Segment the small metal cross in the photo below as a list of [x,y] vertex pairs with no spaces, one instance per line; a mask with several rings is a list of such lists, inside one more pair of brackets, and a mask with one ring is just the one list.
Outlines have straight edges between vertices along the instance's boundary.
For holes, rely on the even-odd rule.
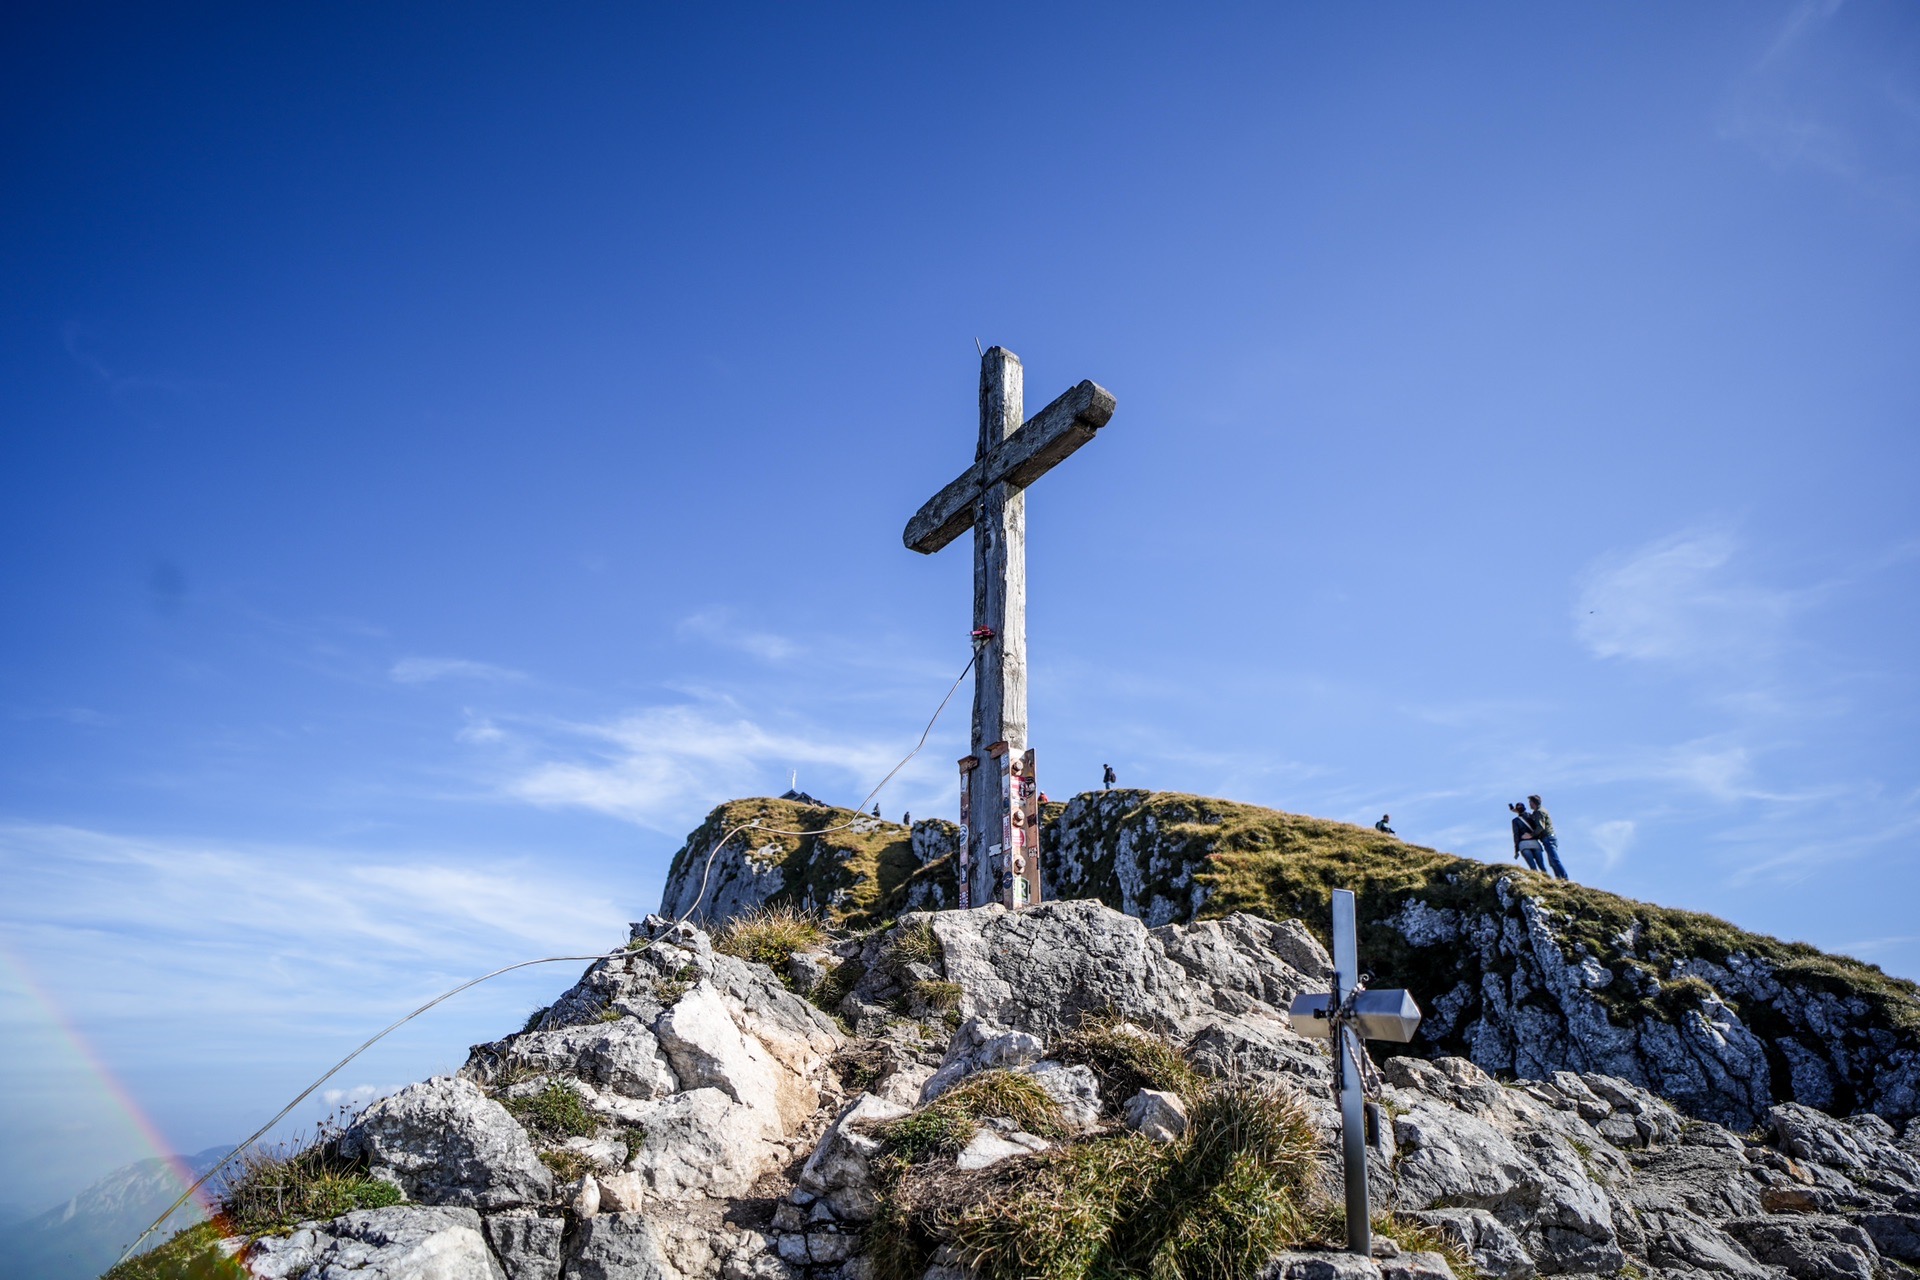
[[1370,1212],[1366,1162],[1365,1099],[1359,1066],[1365,1052],[1362,1038],[1405,1043],[1412,1039],[1422,1015],[1408,990],[1368,990],[1358,965],[1355,896],[1351,890],[1337,889],[1332,892],[1333,992],[1298,995],[1288,1011],[1293,1029],[1303,1035],[1332,1040],[1335,1088],[1340,1102],[1345,1174],[1349,1251],[1366,1256],[1371,1252]]

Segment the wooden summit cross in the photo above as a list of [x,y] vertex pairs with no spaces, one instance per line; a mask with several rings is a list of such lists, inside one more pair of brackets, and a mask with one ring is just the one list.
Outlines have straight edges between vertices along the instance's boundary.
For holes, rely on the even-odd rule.
[[[905,546],[926,555],[936,552],[971,527],[974,532],[973,619],[976,654],[971,756],[962,759],[962,836],[958,874],[962,907],[996,901],[1016,907],[1039,902],[1038,809],[1032,750],[1027,749],[1024,489],[1096,435],[1114,414],[1115,397],[1091,381],[1082,381],[1023,424],[1023,369],[1018,357],[996,345],[983,353],[979,395],[980,431],[975,463],[927,502],[905,526]],[[977,767],[988,759],[995,764],[992,770]]]
[[1350,1251],[1364,1256],[1371,1253],[1370,1211],[1367,1181],[1365,1103],[1360,1067],[1365,1052],[1362,1038],[1406,1043],[1412,1039],[1422,1017],[1409,991],[1366,989],[1369,976],[1358,972],[1355,897],[1351,890],[1332,890],[1333,991],[1300,995],[1293,1000],[1289,1012],[1292,1029],[1303,1035],[1331,1040],[1335,1090],[1340,1103],[1345,1173],[1347,1231]]

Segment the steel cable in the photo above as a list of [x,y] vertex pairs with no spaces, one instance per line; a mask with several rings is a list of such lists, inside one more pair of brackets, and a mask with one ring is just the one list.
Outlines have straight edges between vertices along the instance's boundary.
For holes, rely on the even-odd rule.
[[898,762],[862,800],[854,820],[815,831],[789,831],[761,826],[759,817],[732,827],[711,847],[703,865],[700,887],[689,907],[667,927],[638,947],[626,946],[608,953],[546,957],[508,965],[467,981],[439,995],[367,1039],[294,1098],[280,1112],[202,1174],[123,1252],[120,1263],[132,1257],[142,1243],[211,1179],[261,1139],[326,1082],[372,1046],[402,1026],[446,1000],[481,983],[515,970],[542,964],[575,961],[599,961],[643,953],[690,918],[705,897],[715,856],[734,836],[745,830],[758,830],[768,834],[804,837],[831,834],[848,829],[869,817],[865,810],[881,791],[924,747],[932,730],[958,688],[977,661],[981,645],[976,641],[974,652],[936,708],[914,747]]

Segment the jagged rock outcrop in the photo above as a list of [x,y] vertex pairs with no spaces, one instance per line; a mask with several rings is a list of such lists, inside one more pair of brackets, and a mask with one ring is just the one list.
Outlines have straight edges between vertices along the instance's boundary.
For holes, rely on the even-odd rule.
[[[1375,831],[1204,798],[1137,791],[1089,792],[1049,808],[1042,834],[1045,899],[1096,898],[1154,927],[1240,911],[1273,919],[1303,917],[1321,930],[1326,890],[1335,883],[1360,890],[1369,966],[1381,984],[1408,986],[1429,1014],[1419,1052],[1463,1055],[1493,1073],[1533,1078],[1560,1070],[1612,1075],[1655,1090],[1691,1114],[1744,1129],[1780,1101],[1846,1113],[1868,1109],[1899,1123],[1920,1113],[1920,989],[1858,962],[1744,932],[1709,917],[1637,903],[1525,871],[1437,853]],[[707,900],[713,920],[745,905],[784,899],[847,911],[858,922],[951,903],[950,847],[946,824],[916,823],[912,839],[894,827],[887,855],[780,846],[781,879],[750,875],[746,837],[737,837],[715,861],[715,875],[729,886],[753,880],[755,890]],[[684,849],[669,880],[668,901],[691,901],[717,822],[746,810],[725,805]]]
[[862,972],[840,1010],[858,1030],[884,1026],[893,1007],[909,999],[918,985],[936,981],[956,984],[956,1016],[1031,1037],[1034,1045],[1059,1036],[1089,1014],[1111,1015],[1187,1037],[1200,1037],[1226,1054],[1299,1039],[1284,1030],[1284,1012],[1294,995],[1327,982],[1331,965],[1324,950],[1297,921],[1276,923],[1245,916],[1155,929],[1091,900],[1048,903],[1016,913],[999,907],[903,916],[898,930],[928,929],[940,952],[940,970],[900,959],[888,935],[874,935],[848,960]]
[[[868,1243],[886,1222],[888,1128],[914,1118],[958,1191],[1106,1141],[1179,1151],[1190,1103],[1237,1081],[1298,1096],[1317,1140],[1319,1193],[1336,1204],[1335,1126],[1325,1045],[1294,1034],[1284,1013],[1293,996],[1328,982],[1328,955],[1306,924],[1234,911],[1196,922],[1149,923],[1170,893],[1143,893],[1205,822],[1172,823],[1163,807],[1130,843],[1146,920],[1092,900],[1049,902],[1033,909],[911,912],[769,968],[720,952],[702,929],[657,918],[634,927],[634,950],[596,963],[521,1032],[475,1048],[461,1074],[416,1085],[371,1108],[349,1128],[340,1150],[405,1191],[409,1204],[353,1214],[254,1245],[243,1260],[256,1277],[439,1276],[443,1258],[501,1280],[872,1280]],[[1754,1004],[1721,1001],[1717,976],[1682,967],[1661,917],[1597,950],[1593,920],[1569,920],[1553,885],[1486,867],[1482,883],[1445,858],[1421,895],[1405,891],[1364,924],[1363,945],[1385,970],[1446,977],[1430,1019],[1442,1041],[1471,1051],[1385,1059],[1368,1175],[1379,1204],[1429,1234],[1419,1248],[1363,1259],[1303,1249],[1268,1260],[1268,1277],[1447,1280],[1436,1239],[1490,1280],[1614,1274],[1658,1280],[1711,1273],[1751,1280],[1888,1280],[1920,1255],[1920,1121],[1859,1110],[1845,1119],[1772,1093],[1779,1054],[1754,1028]],[[1178,1047],[1186,1098],[1100,1073],[1072,1048],[1089,1025]],[[1874,1089],[1848,1095],[1889,1108],[1898,1095],[1899,1045],[1869,1066],[1850,1030],[1881,1015],[1864,995],[1825,1031]],[[1629,1017],[1594,994],[1640,970],[1679,987],[1658,1016]],[[1014,1083],[1048,1107],[1048,1124],[996,1111],[954,1119],[946,1102]],[[1236,877],[1196,870],[1184,886],[1210,892],[1205,909],[1251,889]],[[1143,801],[1117,794],[1082,805],[1085,831]],[[927,1280],[965,1280],[963,1256],[933,1255]],[[1713,962],[1758,982],[1752,955]],[[824,1009],[789,989],[801,972]],[[1652,1076],[1680,1086],[1670,1098],[1646,1086]],[[1475,991],[1453,994],[1476,965]]]
[[408,1207],[354,1211],[323,1225],[303,1227],[286,1236],[263,1239],[247,1252],[245,1262],[250,1273],[261,1280],[320,1280],[351,1276],[358,1280],[509,1280],[482,1236],[480,1216],[471,1209]]
[[370,1107],[349,1129],[340,1144],[346,1157],[366,1160],[374,1175],[397,1184],[409,1199],[425,1204],[499,1210],[546,1202],[553,1190],[552,1174],[540,1161],[526,1133],[503,1106],[487,1096],[469,1080],[441,1077],[408,1087]]
[[953,866],[958,837],[957,825],[940,819],[916,821],[909,827],[850,811],[781,799],[740,800],[720,806],[690,836],[670,865],[660,914],[704,924],[717,923],[777,900],[835,917],[845,923],[872,924],[907,910],[951,909],[958,901]]

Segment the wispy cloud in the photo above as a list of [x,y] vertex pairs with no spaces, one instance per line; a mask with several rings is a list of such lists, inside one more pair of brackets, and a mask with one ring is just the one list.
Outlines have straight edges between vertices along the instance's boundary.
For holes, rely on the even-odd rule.
[[392,1093],[404,1086],[390,1085],[359,1084],[345,1089],[335,1088],[324,1090],[320,1096],[328,1106],[357,1110]]
[[[825,775],[841,788],[849,805],[896,764],[913,742],[872,741],[838,734],[772,730],[723,705],[652,708],[604,722],[560,725],[547,735],[542,750],[570,758],[546,760],[518,773],[508,784],[509,794],[539,805],[586,808],[660,831],[680,831],[691,814],[723,799],[766,791],[777,779],[783,790],[788,770]],[[930,766],[918,761],[904,773],[910,778],[931,778]]]
[[1782,23],[1773,41],[1760,59],[1755,69],[1761,70],[1775,64],[1790,54],[1802,41],[1815,33],[1831,19],[1842,7],[1842,0],[1803,0],[1794,6]]
[[1596,657],[1682,664],[1743,662],[1772,653],[1782,641],[1786,624],[1810,601],[1812,593],[1745,582],[1737,574],[1740,543],[1729,530],[1703,528],[1670,536],[1627,553],[1597,559],[1583,575],[1573,615],[1577,636]]
[[[43,965],[56,966],[69,976],[134,964],[141,976],[102,977],[97,999],[146,1015],[207,1007],[355,1009],[368,976],[445,974],[484,965],[498,958],[560,953],[617,942],[626,915],[598,884],[511,860],[457,861],[400,850],[375,855],[337,849],[136,836],[58,825],[0,825],[0,876],[8,885],[0,925]],[[109,955],[98,946],[103,937],[117,940]]]
[[1634,842],[1637,826],[1633,820],[1616,819],[1595,823],[1589,833],[1590,843],[1600,853],[1602,870],[1611,871],[1619,865]]
[[1714,127],[1722,141],[1742,147],[1777,172],[1802,171],[1843,181],[1856,190],[1911,214],[1920,193],[1909,141],[1914,110],[1913,73],[1885,43],[1864,35],[1872,22],[1853,22],[1850,31],[1842,31],[1840,0],[1804,0],[1789,11],[1752,64],[1728,83],[1715,110]]
[[487,663],[465,659],[410,657],[395,662],[389,670],[389,677],[397,683],[414,684],[450,679],[492,682],[519,681],[527,678],[523,672]]
[[88,344],[83,326],[77,322],[69,322],[62,331],[62,343],[69,357],[92,375],[114,395],[130,392],[153,391],[180,394],[206,389],[218,385],[204,380],[129,374],[111,367]]
[[740,624],[729,609],[711,609],[692,614],[682,619],[675,629],[681,639],[702,641],[747,654],[767,662],[784,662],[799,652],[799,645],[786,637]]

